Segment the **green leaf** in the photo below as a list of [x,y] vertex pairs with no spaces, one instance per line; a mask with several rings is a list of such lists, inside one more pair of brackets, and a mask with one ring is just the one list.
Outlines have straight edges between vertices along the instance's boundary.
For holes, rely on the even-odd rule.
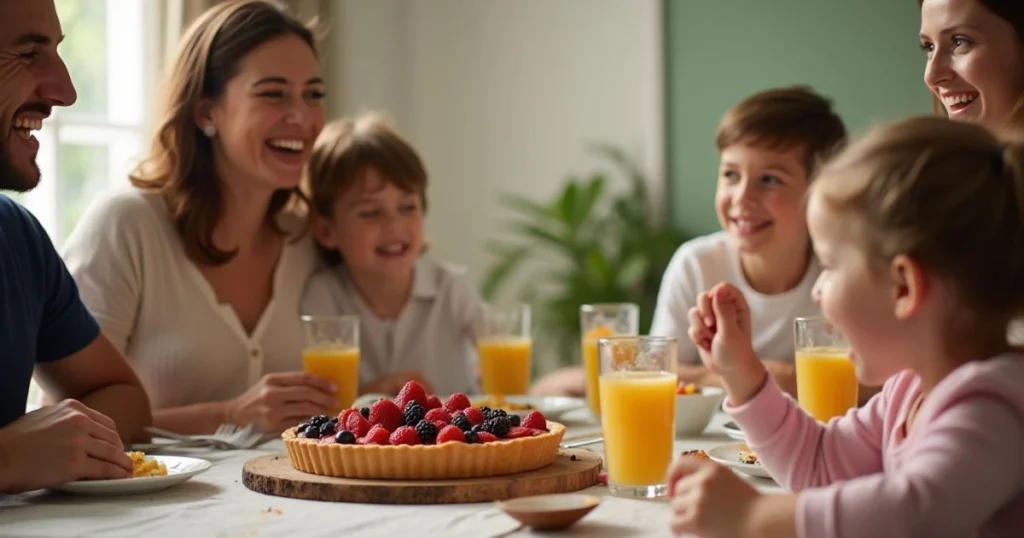
[[487,271],[483,282],[481,286],[481,294],[486,301],[492,301],[497,293],[515,271],[520,267],[530,250],[528,247],[516,247],[511,250],[507,250],[503,256],[493,265]]
[[559,235],[536,224],[524,223],[518,223],[514,225],[515,229],[533,239],[548,246],[572,255],[575,251],[574,246],[569,239]]
[[638,284],[639,284],[646,275],[650,265],[648,260],[643,255],[635,254],[625,260],[619,269],[617,277],[617,284],[623,288],[628,289],[634,288]]
[[536,202],[520,195],[503,195],[501,198],[501,204],[512,210],[522,214],[528,218],[545,220],[558,218],[558,214],[552,208]]

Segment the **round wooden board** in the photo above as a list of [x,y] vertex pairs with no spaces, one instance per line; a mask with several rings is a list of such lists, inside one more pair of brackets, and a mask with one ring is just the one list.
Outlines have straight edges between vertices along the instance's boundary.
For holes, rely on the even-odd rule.
[[585,450],[560,450],[554,462],[545,468],[520,474],[474,479],[407,481],[397,480],[365,480],[328,477],[305,473],[294,469],[287,454],[262,456],[247,461],[243,467],[243,484],[251,490],[271,495],[311,500],[342,502],[384,504],[442,504],[488,502],[526,496],[578,491],[597,484],[602,460],[596,453]]

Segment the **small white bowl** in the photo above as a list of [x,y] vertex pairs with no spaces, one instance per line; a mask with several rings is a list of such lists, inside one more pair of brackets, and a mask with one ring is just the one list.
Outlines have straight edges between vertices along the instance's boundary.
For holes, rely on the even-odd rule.
[[677,394],[675,402],[675,432],[677,437],[693,436],[702,433],[707,427],[724,398],[724,389],[717,387],[706,387],[702,386],[699,393],[693,394]]

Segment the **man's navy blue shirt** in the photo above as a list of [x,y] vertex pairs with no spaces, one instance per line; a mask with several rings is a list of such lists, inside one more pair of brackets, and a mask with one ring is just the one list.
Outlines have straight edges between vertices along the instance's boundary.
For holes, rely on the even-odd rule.
[[79,298],[77,286],[40,223],[25,209],[0,193],[0,427],[6,426],[24,414],[30,381],[35,365],[65,358],[83,349],[99,336],[99,325]]

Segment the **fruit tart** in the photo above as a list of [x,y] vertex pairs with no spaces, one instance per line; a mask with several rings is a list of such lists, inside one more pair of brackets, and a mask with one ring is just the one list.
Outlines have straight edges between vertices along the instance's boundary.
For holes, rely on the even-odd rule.
[[485,477],[514,474],[539,469],[551,464],[556,458],[565,429],[564,425],[546,420],[540,412],[534,411],[522,417],[497,409],[472,406],[468,397],[461,393],[452,394],[443,402],[435,395],[428,396],[417,382],[408,382],[394,399],[380,399],[367,408],[348,408],[335,417],[317,415],[282,433],[292,466],[297,470],[318,475],[348,478],[426,480]]

